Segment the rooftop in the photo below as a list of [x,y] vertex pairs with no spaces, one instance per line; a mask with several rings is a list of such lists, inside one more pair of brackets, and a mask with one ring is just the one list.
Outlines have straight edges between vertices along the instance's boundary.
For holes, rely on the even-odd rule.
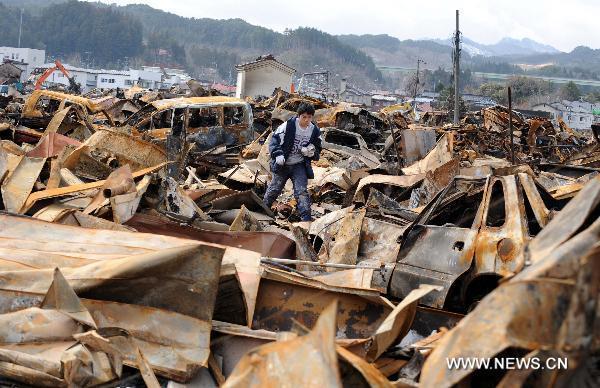
[[234,67],[238,70],[249,70],[257,68],[267,64],[269,64],[273,66],[278,67],[282,70],[291,74],[297,71],[295,69],[276,60],[272,54],[267,54],[269,55],[264,55],[260,56],[253,61],[237,65]]

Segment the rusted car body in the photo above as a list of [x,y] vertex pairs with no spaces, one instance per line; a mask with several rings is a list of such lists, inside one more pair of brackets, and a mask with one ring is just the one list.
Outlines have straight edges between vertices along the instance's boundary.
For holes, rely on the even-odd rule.
[[221,145],[228,146],[248,142],[253,139],[253,121],[252,112],[249,104],[242,100],[229,97],[193,97],[191,98],[177,98],[154,101],[134,114],[124,123],[124,127],[128,127],[134,136],[140,136],[157,141],[166,140],[168,135],[176,135],[183,129],[187,140],[196,143],[196,150],[206,150]]
[[521,173],[512,175],[477,178],[461,176],[457,177],[431,201],[418,218],[405,232],[398,258],[389,286],[389,292],[395,297],[402,298],[421,283],[439,285],[443,287],[442,291],[432,293],[424,297],[421,302],[429,307],[458,309],[454,306],[470,306],[494,288],[500,278],[511,275],[521,270],[525,264],[518,254],[526,243],[548,222],[551,214],[544,201],[552,201],[546,195],[543,200],[531,175]]
[[81,96],[68,94],[49,90],[35,90],[24,103],[20,121],[22,125],[32,128],[41,129],[45,129],[55,114],[67,107],[72,106],[77,106],[84,120],[92,122],[95,115],[99,115],[104,118],[112,125],[112,120],[106,111],[118,100],[113,97],[106,97],[95,100],[89,99]]

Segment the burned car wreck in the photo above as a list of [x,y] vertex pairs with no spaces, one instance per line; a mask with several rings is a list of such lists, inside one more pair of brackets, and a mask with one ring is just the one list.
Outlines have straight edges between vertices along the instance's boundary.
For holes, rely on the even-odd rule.
[[[188,156],[193,164],[194,157],[205,158],[217,158],[223,163],[236,163],[240,146],[251,142],[254,138],[252,111],[249,104],[240,99],[217,96],[215,97],[202,97],[180,98],[154,101],[130,117],[122,126],[133,135],[154,143],[166,145],[168,152],[179,155],[186,152],[185,147],[191,147]],[[233,153],[226,151],[233,146]],[[169,160],[175,160],[175,156],[171,156]]]
[[523,268],[526,263],[518,261],[518,254],[531,239],[548,223],[558,206],[549,194],[544,193],[545,202],[532,177],[525,173],[477,178],[458,176],[426,206],[417,219],[405,232],[397,263],[390,281],[390,294],[401,299],[417,284],[426,283],[442,286],[442,290],[433,292],[422,299],[421,303],[432,307],[456,309],[457,305],[468,309],[494,288],[501,278],[515,274]]

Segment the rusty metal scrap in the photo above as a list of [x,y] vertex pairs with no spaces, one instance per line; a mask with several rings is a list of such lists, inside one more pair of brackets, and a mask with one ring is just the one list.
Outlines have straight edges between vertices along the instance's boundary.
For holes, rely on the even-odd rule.
[[316,323],[312,332],[306,335],[289,340],[264,345],[252,351],[241,359],[224,386],[229,387],[266,387],[286,385],[291,381],[304,386],[312,386],[324,384],[331,387],[342,387],[335,344],[337,302],[329,304]]
[[[120,93],[96,90],[82,96],[46,90],[0,100],[0,382],[41,386],[178,386],[176,382],[197,386],[455,386],[574,386],[598,377],[592,368],[600,350],[598,284],[598,213],[600,186],[597,125],[590,136],[549,120],[512,114],[513,144],[510,140],[508,108],[497,106],[466,114],[459,125],[446,124],[446,112],[427,112],[418,123],[409,104],[403,103],[373,111],[361,106],[275,90],[272,96],[242,100],[221,96],[191,80],[187,86],[151,92],[136,85]],[[322,152],[307,187],[312,200],[312,222],[300,222],[292,187],[289,183],[270,209],[260,200],[272,176],[268,146],[273,128],[294,115],[301,102],[312,102],[316,110],[314,120],[322,130]],[[565,371],[449,369],[447,357],[500,358],[513,355],[528,360],[567,356],[569,364]]]

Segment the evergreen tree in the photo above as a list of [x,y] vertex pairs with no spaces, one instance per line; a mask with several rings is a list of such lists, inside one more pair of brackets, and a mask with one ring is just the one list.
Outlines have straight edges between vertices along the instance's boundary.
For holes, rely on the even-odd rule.
[[579,89],[576,84],[572,81],[569,81],[569,82],[563,85],[560,90],[560,97],[565,100],[572,101],[577,101],[581,97],[581,93]]

